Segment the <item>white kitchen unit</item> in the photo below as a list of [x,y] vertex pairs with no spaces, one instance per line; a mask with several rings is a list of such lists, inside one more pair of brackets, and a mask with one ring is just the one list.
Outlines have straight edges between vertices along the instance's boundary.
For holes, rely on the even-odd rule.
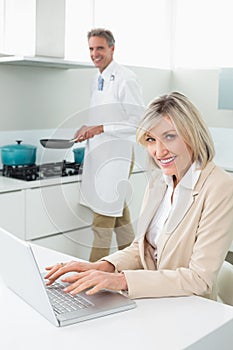
[[[38,188],[32,188],[25,190],[26,194],[26,240],[31,240],[40,245],[54,249],[61,252],[74,255],[84,259],[88,259],[91,245],[93,237],[90,228],[93,214],[91,210],[83,206],[79,205],[80,182],[72,182],[74,183],[59,184],[50,186],[46,186]],[[86,232],[89,233],[87,237]]]
[[1,227],[11,232],[12,232],[20,238],[24,240],[25,234],[25,195],[23,190],[15,190],[17,191],[5,192],[0,194],[0,223]]
[[81,228],[73,231],[65,232],[61,234],[57,234],[44,237],[35,240],[32,242],[44,247],[53,249],[60,252],[67,254],[72,254],[72,255],[81,259],[88,260],[89,258],[92,246],[93,236],[92,231],[90,226],[86,228]]
[[81,179],[79,175],[72,176],[32,181],[24,181],[0,176],[0,204],[1,218],[0,225],[7,230],[19,237],[26,240],[33,240],[40,243],[39,239],[46,237],[45,242],[51,242],[47,245],[54,249],[69,252],[78,251],[72,248],[75,244],[75,240],[66,240],[65,235],[69,232],[72,236],[72,232],[90,225],[92,221],[92,211],[85,207],[79,205],[80,183]]
[[30,240],[50,235],[74,230],[80,228],[89,226],[92,221],[92,212],[87,208],[79,205],[80,182],[72,182],[70,183],[60,184],[49,186],[45,186],[37,188],[25,189],[26,197],[26,239]]
[[[19,237],[26,240],[30,240],[40,245],[54,249],[84,259],[88,259],[92,245],[93,237],[91,226],[93,214],[90,209],[79,204],[80,186],[81,178],[78,174],[73,176],[62,177],[31,181],[24,181],[0,176],[0,196],[1,226]],[[136,229],[137,222],[144,193],[147,182],[147,176],[145,172],[135,170],[130,179],[130,186],[128,202],[131,214],[131,219],[135,229]],[[114,233],[113,236],[111,252],[117,249]]]
[[[82,11],[76,12],[75,21],[75,29],[67,20],[67,14],[72,13],[73,8],[70,8],[70,1],[62,0],[36,0],[32,1],[24,0],[0,0],[0,51],[2,54],[0,58],[0,64],[6,64],[42,67],[65,69],[94,68],[89,62],[89,58],[83,62],[77,61],[77,56],[73,57],[67,53],[67,48],[71,51],[70,42],[70,38],[76,39],[75,45],[80,58],[80,53],[86,52],[86,44],[83,39],[91,26],[91,13],[90,5],[85,1],[82,5]],[[65,59],[68,54],[71,58]],[[80,42],[82,44],[80,51]],[[77,38],[77,31],[79,34]],[[82,35],[80,36],[81,29]]]
[[[29,182],[25,181],[7,178],[0,176],[0,211],[1,213],[0,226],[19,237],[26,240],[31,240],[38,244],[84,259],[88,259],[92,245],[93,235],[91,230],[92,216],[92,211],[83,206],[79,205],[80,176],[74,176],[33,181]],[[147,172],[135,170],[130,179],[131,186],[129,193],[128,203],[131,215],[131,220],[136,233],[136,228],[145,189],[148,182],[148,176]],[[113,234],[111,249],[112,252],[117,249],[115,235]],[[233,253],[233,242],[229,250]]]
[[[27,222],[27,239],[33,239],[34,242],[45,247],[51,248],[67,254],[71,254],[85,260],[89,259],[93,238],[93,234],[91,229],[92,217],[92,213],[88,208],[78,205],[79,189],[80,183],[74,183],[68,185],[45,187],[38,189],[27,190],[26,201],[30,206],[26,211],[29,216]],[[130,176],[130,187],[129,207],[131,215],[131,220],[136,233],[136,228],[144,193],[148,180],[146,172],[136,171]],[[117,245],[114,233],[113,235],[111,247],[111,252],[117,250]],[[40,217],[38,217],[37,212],[30,204],[35,203],[35,208],[40,207],[39,213]],[[37,219],[44,224],[43,230],[39,231],[41,225],[37,226]],[[60,207],[63,206],[63,213],[59,217]]]

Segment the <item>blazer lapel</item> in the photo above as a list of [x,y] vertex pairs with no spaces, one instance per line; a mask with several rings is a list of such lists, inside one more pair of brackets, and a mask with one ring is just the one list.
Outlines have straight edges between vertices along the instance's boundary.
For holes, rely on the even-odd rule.
[[192,204],[194,200],[194,194],[192,190],[188,189],[185,190],[179,198],[179,200],[177,204],[174,209],[174,210],[171,211],[162,231],[158,239],[157,246],[157,252],[158,262],[158,264],[164,247],[166,243],[170,237],[172,233],[176,228],[182,220],[185,215]]
[[166,185],[162,178],[158,178],[157,177],[155,186],[151,188],[149,188],[149,194],[146,205],[140,215],[140,219],[138,223],[137,232],[138,236],[144,236],[153,217],[163,198],[166,190]]
[[190,189],[185,188],[180,195],[177,203],[174,209],[170,213],[164,228],[167,234],[171,234],[179,224],[193,203],[194,199],[194,195],[197,194],[197,193]]
[[184,188],[182,189],[182,193],[180,193],[178,202],[175,207],[170,213],[167,221],[164,228],[165,231],[168,235],[172,233],[176,228],[182,220],[193,203],[196,195],[198,195],[198,194],[206,179],[209,174],[212,170],[214,166],[214,164],[213,163],[209,163],[204,170],[203,169],[194,189]]
[[196,195],[198,194],[206,179],[214,167],[215,166],[211,161],[201,173],[194,190],[186,188],[179,197],[179,201],[175,207],[171,212],[165,224],[162,232],[158,240],[157,245],[157,253],[158,259],[157,263],[159,264],[159,260],[161,259],[161,254],[166,243],[169,238],[179,224],[182,220],[193,203]]

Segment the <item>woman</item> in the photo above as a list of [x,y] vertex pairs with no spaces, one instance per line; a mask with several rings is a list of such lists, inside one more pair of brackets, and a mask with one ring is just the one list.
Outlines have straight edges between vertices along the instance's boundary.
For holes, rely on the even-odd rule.
[[195,106],[182,94],[174,92],[157,99],[150,104],[140,125],[137,132],[137,141],[147,147],[149,157],[154,168],[151,172],[151,177],[146,191],[138,224],[138,238],[128,247],[94,263],[72,262],[48,267],[47,279],[49,284],[65,273],[71,271],[80,272],[69,277],[64,277],[63,281],[71,283],[64,290],[74,295],[87,288],[91,288],[85,293],[92,294],[104,288],[127,291],[130,298],[198,295],[216,300],[216,276],[225,258],[233,238],[233,178],[213,163],[214,147],[207,127]]

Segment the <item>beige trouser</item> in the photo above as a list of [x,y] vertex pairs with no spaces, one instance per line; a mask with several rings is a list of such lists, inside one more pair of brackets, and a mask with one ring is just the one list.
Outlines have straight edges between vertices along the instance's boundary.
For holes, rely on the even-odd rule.
[[123,249],[129,245],[130,245],[134,238],[134,233],[132,225],[130,221],[130,215],[129,210],[126,205],[123,211],[123,216],[119,217],[113,217],[105,216],[100,214],[94,213],[94,217],[93,221],[92,228],[94,235],[93,247],[90,256],[89,260],[92,262],[96,261],[109,254],[112,239],[112,235],[113,231],[115,232],[118,249]]
[[[130,213],[126,204],[121,217],[112,217],[106,216],[96,213],[94,213],[92,228],[94,235],[93,245],[90,256],[89,260],[92,262],[96,261],[109,254],[112,239],[112,235],[113,231],[115,232],[118,249],[123,249],[131,244],[134,238],[134,232],[133,227],[131,223],[130,217]],[[134,165],[134,153],[133,151],[129,175],[130,176],[132,172]]]

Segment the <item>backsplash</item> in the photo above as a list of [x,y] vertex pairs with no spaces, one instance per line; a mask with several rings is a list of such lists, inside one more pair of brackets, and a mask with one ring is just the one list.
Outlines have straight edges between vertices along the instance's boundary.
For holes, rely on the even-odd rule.
[[214,160],[216,164],[222,167],[227,170],[232,171],[233,171],[233,154],[232,150],[233,134],[233,129],[231,128],[220,128],[210,127],[209,129],[212,135],[214,141],[216,154]]
[[[72,149],[78,147],[78,145],[74,145],[71,149],[48,149],[43,147],[40,143],[40,139],[52,138],[71,139],[75,132],[75,130],[69,129],[62,129],[58,130],[50,129],[42,129],[40,130],[30,130],[8,131],[0,131],[0,147],[3,146],[16,143],[16,140],[22,140],[22,144],[28,144],[33,145],[37,147],[36,159],[36,163],[39,164],[54,162],[60,162],[64,160],[74,162],[74,157]],[[0,168],[2,168],[2,162],[0,156]]]
[[[9,144],[14,144],[16,140],[21,140],[25,144],[30,144],[37,147],[37,152],[36,163],[40,164],[52,162],[59,162],[63,160],[74,162],[73,148],[85,146],[85,143],[75,145],[69,149],[45,149],[40,143],[40,139],[47,138],[52,138],[71,139],[73,136],[76,130],[72,129],[42,129],[40,130],[30,130],[8,131],[0,131],[0,147]],[[216,164],[227,170],[233,171],[233,154],[232,150],[233,130],[232,128],[219,128],[209,127],[210,131],[214,140],[216,155],[214,160]],[[146,154],[145,150],[139,145],[135,144],[135,167],[139,170],[145,169],[147,165]],[[2,163],[0,157],[0,168],[2,168]]]

